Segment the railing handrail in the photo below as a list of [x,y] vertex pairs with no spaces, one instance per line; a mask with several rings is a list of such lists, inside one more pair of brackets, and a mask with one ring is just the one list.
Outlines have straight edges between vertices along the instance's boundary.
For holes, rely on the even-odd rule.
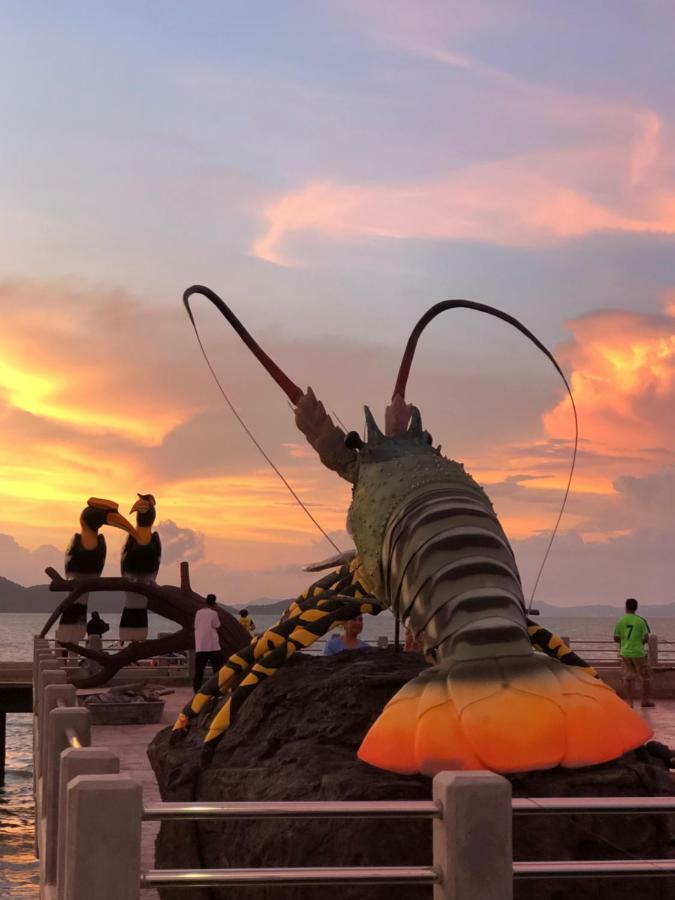
[[[143,806],[143,821],[230,819],[264,819],[287,818],[297,819],[316,818],[438,818],[441,814],[439,805],[433,801],[298,801],[276,802],[223,802],[209,801],[148,803]],[[620,797],[564,797],[512,798],[512,810],[514,814],[596,814],[600,812],[620,814],[645,813],[675,813],[675,797]]]
[[517,814],[570,814],[597,813],[601,812],[621,814],[640,813],[666,813],[675,812],[675,796],[647,797],[552,797],[530,798],[512,798],[512,811]]
[[163,802],[144,804],[143,821],[199,819],[215,819],[288,818],[298,819],[313,818],[431,818],[441,816],[440,807],[434,800],[426,801],[300,801],[278,802]]
[[402,867],[330,867],[219,869],[182,869],[148,870],[141,875],[141,888],[178,886],[207,887],[243,885],[302,885],[353,884],[369,885],[384,884],[437,884],[440,879],[440,872],[432,866]]
[[675,859],[625,860],[531,861],[513,863],[514,878],[534,879],[539,878],[576,878],[649,875],[653,876],[675,876]]

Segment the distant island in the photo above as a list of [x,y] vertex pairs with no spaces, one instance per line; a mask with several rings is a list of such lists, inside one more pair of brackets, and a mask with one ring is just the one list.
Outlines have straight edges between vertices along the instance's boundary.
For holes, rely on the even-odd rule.
[[[51,613],[63,597],[63,593],[50,592],[48,584],[26,587],[0,576],[0,613]],[[568,617],[607,618],[616,618],[623,613],[623,603],[619,602],[615,605],[594,604],[583,606],[560,606],[544,602],[535,602],[534,607],[538,612],[538,617],[543,623],[547,619],[555,620]],[[229,611],[236,615],[241,608],[246,608],[252,616],[259,615],[279,615],[286,609],[291,599],[260,598],[256,601],[224,604]],[[102,592],[89,600],[90,608],[107,613],[119,612],[124,606],[122,592]],[[661,604],[640,604],[639,612],[647,618],[675,618],[675,602]]]

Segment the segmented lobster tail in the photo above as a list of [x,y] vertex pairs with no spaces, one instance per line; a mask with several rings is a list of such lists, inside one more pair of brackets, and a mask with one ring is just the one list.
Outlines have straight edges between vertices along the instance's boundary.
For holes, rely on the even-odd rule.
[[388,704],[367,735],[358,753],[361,760],[396,772],[433,774],[444,769],[488,769],[500,772],[518,772],[562,766],[577,767],[608,761],[645,742],[652,732],[606,685],[585,670],[532,651],[518,570],[510,545],[485,495],[467,475],[466,483],[418,494],[391,517],[383,546],[383,577],[394,609],[437,655],[440,663],[406,685]]

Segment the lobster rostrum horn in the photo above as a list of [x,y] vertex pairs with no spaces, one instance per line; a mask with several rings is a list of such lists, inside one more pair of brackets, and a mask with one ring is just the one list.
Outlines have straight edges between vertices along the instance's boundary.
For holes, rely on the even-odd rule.
[[253,354],[284,392],[294,406],[296,424],[320,458],[323,464],[350,482],[354,482],[357,459],[356,449],[345,446],[345,432],[333,423],[324,406],[316,397],[310,386],[304,393],[263,350],[224,301],[209,288],[201,285],[194,285],[184,292],[183,301],[198,339],[199,337],[189,301],[193,294],[202,294],[219,310]]

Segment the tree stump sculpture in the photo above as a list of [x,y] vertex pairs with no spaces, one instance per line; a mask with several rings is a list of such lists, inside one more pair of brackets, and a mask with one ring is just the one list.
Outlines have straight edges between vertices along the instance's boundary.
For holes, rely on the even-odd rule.
[[[101,667],[98,672],[74,678],[73,682],[77,688],[98,687],[108,682],[120,669],[137,661],[173,652],[187,651],[194,648],[194,619],[196,612],[205,605],[205,598],[191,589],[188,562],[181,562],[181,586],[145,584],[122,577],[95,577],[76,581],[65,579],[51,566],[45,570],[51,581],[50,591],[69,593],[52,613],[39,635],[44,638],[64,610],[73,604],[83,593],[97,591],[132,591],[147,596],[149,610],[180,625],[180,630],[164,637],[134,642],[114,653],[99,651],[68,642],[58,642],[64,649],[96,662]],[[216,607],[220,622],[219,634],[225,658],[250,643],[250,634],[223,607]]]

